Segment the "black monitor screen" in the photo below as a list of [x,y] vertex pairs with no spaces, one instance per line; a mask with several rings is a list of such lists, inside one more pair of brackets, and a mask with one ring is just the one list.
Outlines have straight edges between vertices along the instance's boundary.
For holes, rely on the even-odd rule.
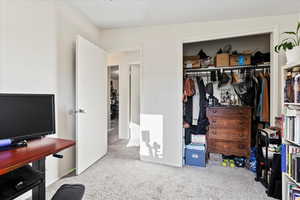
[[10,138],[27,139],[39,136],[50,134],[54,134],[55,132],[54,95],[48,95],[26,94],[0,94],[0,139],[6,139]]

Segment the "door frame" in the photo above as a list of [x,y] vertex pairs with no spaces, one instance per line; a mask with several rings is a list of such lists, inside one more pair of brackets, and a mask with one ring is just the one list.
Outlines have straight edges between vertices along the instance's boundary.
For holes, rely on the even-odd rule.
[[[280,83],[279,76],[278,77],[279,71],[279,55],[273,51],[274,46],[278,44],[280,36],[279,31],[279,25],[275,26],[271,26],[262,28],[260,26],[256,29],[250,28],[251,30],[240,32],[232,32],[221,34],[212,34],[204,36],[196,36],[180,40],[177,42],[178,54],[179,56],[178,61],[179,65],[178,65],[180,72],[181,76],[179,78],[180,83],[181,87],[180,94],[181,95],[183,88],[182,81],[183,83],[183,45],[187,43],[200,42],[215,40],[222,39],[227,39],[231,38],[263,34],[270,34],[270,46],[271,60],[270,67],[271,73],[270,80],[271,84],[270,91],[270,117],[271,125],[275,123],[275,116],[280,114],[279,109],[279,104],[282,98],[280,99],[276,98],[281,94],[276,85]],[[182,159],[184,155],[183,146],[184,138],[184,130],[182,127],[181,131],[180,144],[179,146],[180,150],[180,159]],[[180,113],[183,117],[183,103],[180,98]],[[180,162],[180,167],[183,167],[183,162]],[[181,124],[183,124],[183,120],[181,116]]]
[[[129,89],[129,93],[128,98],[129,96],[128,103],[128,128],[129,138],[131,133],[130,127],[131,117],[131,65],[139,65],[139,71],[140,87],[139,91],[140,95],[139,102],[140,100],[140,106],[141,104],[141,97],[142,97],[141,93],[142,89],[141,90],[142,86],[142,66],[141,61],[135,61],[137,62],[132,62],[128,64],[129,68],[128,77],[129,75],[129,86],[128,84]],[[140,107],[140,116],[141,114],[141,105]]]
[[[108,86],[107,91],[108,89],[107,94],[107,102],[108,100],[107,104],[108,103],[107,107],[108,121],[108,132],[110,129],[110,121],[111,123],[110,114],[111,110],[109,102],[110,94],[111,94],[110,89],[110,82],[111,80],[110,75],[109,73],[111,72],[110,69],[112,67],[118,67],[118,70],[120,70],[119,68],[121,67],[118,65],[107,65],[107,67],[108,75],[107,73]],[[118,88],[120,88],[120,81],[118,81]],[[118,119],[119,121],[119,117],[118,115]],[[120,74],[119,75],[120,77]]]
[[[119,48],[113,49],[106,50],[108,55],[114,54],[126,52],[138,52],[139,56],[139,58],[138,60],[127,63],[126,62],[126,66],[128,67],[128,70],[131,64],[139,64],[140,66],[140,93],[141,97],[140,98],[140,102],[142,102],[142,90],[141,90],[143,82],[142,74],[143,68],[143,50],[142,46],[137,46],[135,47],[123,48],[117,49]],[[128,94],[126,108],[128,111],[128,112],[124,114],[127,116],[128,120],[126,120],[127,122],[127,127],[126,127],[129,137],[129,131],[130,133],[129,126],[130,118],[129,120],[130,115],[129,111],[130,107],[129,102],[129,92]],[[129,75],[129,70],[126,73],[121,73],[121,69],[120,69],[122,66],[118,63],[113,62],[112,66],[114,65],[118,65],[119,67],[120,73],[119,76],[119,80],[124,76],[128,77]],[[124,116],[120,114],[125,112],[123,111],[126,109],[122,109],[120,106],[119,111],[119,137],[120,139],[121,121],[122,121],[121,116]],[[119,103],[121,103],[121,101],[123,98],[120,92],[119,97]],[[119,89],[120,87],[121,81],[119,81]],[[129,88],[129,83],[128,86]]]

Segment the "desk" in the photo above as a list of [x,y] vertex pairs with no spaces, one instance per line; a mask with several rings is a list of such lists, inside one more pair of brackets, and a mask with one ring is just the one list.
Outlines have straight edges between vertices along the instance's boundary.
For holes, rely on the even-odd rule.
[[14,148],[14,149],[3,151],[0,152],[0,175],[5,174],[14,170],[30,163],[32,163],[33,168],[42,172],[43,172],[43,179],[44,181],[34,188],[32,192],[32,200],[45,200],[46,197],[45,192],[46,185],[45,180],[45,158],[48,156],[59,152],[76,144],[71,140],[67,140],[55,138],[51,138],[45,137],[45,138],[33,140],[29,142],[27,147]]

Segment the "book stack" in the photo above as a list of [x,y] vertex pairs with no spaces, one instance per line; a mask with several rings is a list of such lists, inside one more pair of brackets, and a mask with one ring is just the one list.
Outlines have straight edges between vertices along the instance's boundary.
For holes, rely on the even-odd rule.
[[292,182],[288,182],[287,186],[287,190],[288,194],[287,200],[300,200],[300,189],[297,185]]
[[291,114],[285,117],[285,128],[284,132],[285,136],[286,139],[295,143],[300,144],[300,114],[298,110],[294,110]]
[[300,182],[300,147],[298,147],[291,145],[282,145],[282,171],[285,172],[297,182]]

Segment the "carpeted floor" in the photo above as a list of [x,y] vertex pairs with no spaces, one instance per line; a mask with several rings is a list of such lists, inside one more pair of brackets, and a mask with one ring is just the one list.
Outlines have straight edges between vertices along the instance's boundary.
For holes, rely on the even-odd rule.
[[198,199],[205,200],[256,200],[271,199],[266,196],[264,187],[261,184],[254,181],[254,174],[246,169],[235,169],[222,167],[215,161],[210,162],[207,168],[197,168],[191,167],[177,168],[165,166],[143,162],[138,160],[138,148],[126,148],[126,141],[117,141],[109,145],[109,154],[99,161],[79,176],[72,176],[64,178],[49,187],[47,195],[48,200],[62,184],[69,183],[69,184],[80,183],[86,186],[85,200],[194,200]]
[[108,144],[110,145],[118,141],[119,139],[119,123],[118,119],[113,119],[115,120],[111,120],[110,123],[111,123],[110,126],[111,127],[108,131]]

